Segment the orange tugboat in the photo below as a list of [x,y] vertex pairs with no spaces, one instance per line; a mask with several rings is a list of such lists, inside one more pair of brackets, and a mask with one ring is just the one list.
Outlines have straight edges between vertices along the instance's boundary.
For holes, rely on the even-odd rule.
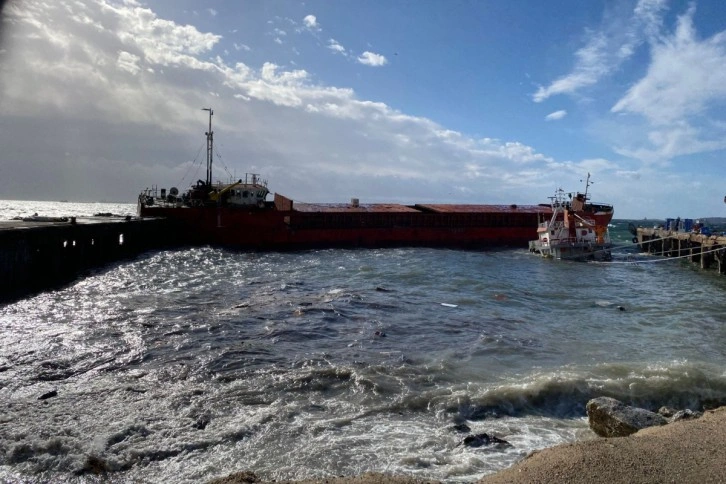
[[551,199],[552,214],[549,220],[539,223],[537,230],[538,239],[529,242],[529,250],[540,255],[557,259],[578,260],[610,260],[612,245],[609,238],[608,225],[613,215],[612,207],[608,205],[596,205],[588,204],[587,189],[590,184],[590,174],[588,173],[585,193],[569,194],[569,201],[565,196],[565,192],[560,188]]
[[[182,194],[175,186],[167,190],[154,188],[145,190],[138,196],[138,214],[143,217],[163,217],[177,223],[190,243],[221,245],[245,249],[276,250],[304,248],[412,246],[447,247],[525,247],[535,234],[541,217],[550,217],[554,211],[547,205],[538,205],[362,204],[355,198],[348,204],[312,204],[296,202],[280,194],[275,194],[272,201],[266,200],[270,192],[266,183],[258,174],[249,174],[235,183],[212,183],[212,155],[213,149],[212,108],[205,108],[209,113],[209,129],[207,133],[207,180],[200,180]],[[612,206],[583,204],[583,208],[608,221],[612,218]]]

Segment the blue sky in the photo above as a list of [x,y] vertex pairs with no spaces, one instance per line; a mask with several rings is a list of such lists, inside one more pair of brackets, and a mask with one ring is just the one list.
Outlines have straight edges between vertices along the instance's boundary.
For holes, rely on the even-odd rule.
[[0,198],[134,201],[139,190],[151,185],[184,187],[205,176],[200,151],[207,120],[201,107],[215,108],[216,177],[225,180],[253,170],[268,179],[271,190],[301,201],[342,202],[354,197],[364,202],[542,203],[559,187],[569,191],[583,188],[582,180],[591,172],[593,200],[614,203],[617,218],[724,216],[726,163],[726,4],[719,0],[503,1],[280,1],[102,0],[70,1],[11,0],[4,7],[0,49]]

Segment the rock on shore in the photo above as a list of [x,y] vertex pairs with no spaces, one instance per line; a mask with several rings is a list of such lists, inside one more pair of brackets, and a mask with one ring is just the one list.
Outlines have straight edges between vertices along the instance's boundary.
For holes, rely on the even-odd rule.
[[630,435],[648,427],[668,424],[667,419],[658,414],[642,408],[628,406],[613,398],[605,397],[599,397],[589,401],[586,406],[590,427],[596,434],[602,437],[621,437]]

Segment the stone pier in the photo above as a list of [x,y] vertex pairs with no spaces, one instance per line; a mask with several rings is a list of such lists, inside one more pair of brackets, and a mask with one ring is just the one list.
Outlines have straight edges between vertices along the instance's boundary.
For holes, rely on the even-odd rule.
[[72,217],[67,221],[16,221],[0,222],[0,302],[10,301],[38,291],[50,288],[70,282],[86,271],[117,261],[133,257],[145,251],[182,244],[178,233],[168,221],[157,219],[142,219],[114,217],[98,217],[78,218]]

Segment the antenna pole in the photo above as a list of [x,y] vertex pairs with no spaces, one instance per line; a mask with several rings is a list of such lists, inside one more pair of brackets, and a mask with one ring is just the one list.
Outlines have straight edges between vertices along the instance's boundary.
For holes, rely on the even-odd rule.
[[591,175],[588,171],[586,183],[585,197],[586,202],[587,200],[587,194],[590,183],[590,179]]
[[208,130],[205,134],[207,139],[207,165],[206,182],[207,186],[211,187],[212,181],[212,173],[213,151],[213,137],[212,124],[213,108],[203,108],[201,109],[209,112],[209,126]]

